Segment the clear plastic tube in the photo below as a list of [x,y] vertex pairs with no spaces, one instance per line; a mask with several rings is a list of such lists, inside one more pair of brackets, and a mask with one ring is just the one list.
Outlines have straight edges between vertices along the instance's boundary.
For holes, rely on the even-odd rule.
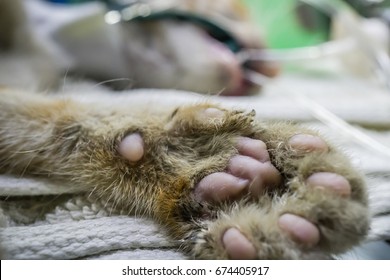
[[245,49],[240,51],[237,55],[239,61],[243,63],[249,61],[278,61],[282,62],[293,61],[306,60],[317,59],[322,58],[327,56],[331,56],[344,53],[352,50],[358,48],[356,41],[352,38],[343,39],[326,42],[315,46],[297,48],[285,49],[281,50],[273,49],[265,49],[261,50],[255,49]]
[[361,50],[370,60],[382,80],[386,81],[386,86],[390,91],[390,58],[386,51],[371,44],[371,40],[363,30],[360,17],[345,3],[339,0],[299,0],[320,10],[331,17],[337,16],[350,35],[350,37],[343,39],[326,42],[315,46],[289,49],[280,50],[272,49],[257,50],[247,49],[240,51],[237,55],[242,64],[249,61],[272,61],[283,62],[304,60],[317,59],[334,55],[342,54],[355,49]]

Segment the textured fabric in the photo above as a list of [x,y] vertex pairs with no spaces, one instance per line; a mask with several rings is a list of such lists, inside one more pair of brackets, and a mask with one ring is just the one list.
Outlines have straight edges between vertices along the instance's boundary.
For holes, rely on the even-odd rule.
[[[21,183],[25,183],[24,196],[14,196],[1,202],[1,213],[0,246],[4,258],[11,259],[65,259],[88,258],[107,258],[111,259],[120,258],[133,258],[137,259],[148,258],[184,258],[182,254],[177,251],[177,246],[166,238],[161,228],[148,219],[133,217],[114,212],[97,202],[93,202],[88,196],[81,194],[73,194],[34,196],[26,197],[27,193],[32,190],[35,195],[43,183],[39,181],[20,179]],[[7,185],[14,180],[5,176],[0,176],[0,190],[2,185]],[[157,250],[158,256],[152,253]]]
[[[1,230],[1,246],[6,253],[5,257],[16,259],[67,259],[82,258],[88,256],[92,256],[111,251],[120,250],[126,250],[130,252],[141,249],[138,254],[133,252],[132,256],[136,258],[148,251],[159,250],[165,249],[169,251],[174,245],[167,241],[154,224],[146,220],[122,216],[115,217],[103,217],[89,220],[60,222],[52,224],[12,227],[6,228]],[[152,254],[149,255],[153,258]]]

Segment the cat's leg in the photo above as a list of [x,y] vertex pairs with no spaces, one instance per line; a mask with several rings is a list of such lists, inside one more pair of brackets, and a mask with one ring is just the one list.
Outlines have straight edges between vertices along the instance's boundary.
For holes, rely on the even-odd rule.
[[[90,106],[72,101],[37,97],[32,98],[17,95],[7,95],[0,101],[0,142],[1,172],[31,174],[69,180],[82,189],[123,209],[149,215],[165,226],[173,238],[180,240],[193,257],[202,258],[287,258],[324,257],[354,245],[363,237],[367,228],[365,198],[360,177],[350,168],[348,162],[319,138],[307,136],[309,132],[289,125],[271,126],[257,124],[254,120],[254,114],[227,110],[206,104],[185,107],[156,116],[145,114],[131,114],[131,104],[120,109],[107,106]],[[310,187],[310,182],[315,185],[323,188]]]

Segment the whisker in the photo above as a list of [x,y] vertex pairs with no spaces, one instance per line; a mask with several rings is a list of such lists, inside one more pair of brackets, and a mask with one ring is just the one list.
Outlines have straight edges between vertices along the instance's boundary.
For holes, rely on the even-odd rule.
[[133,80],[129,78],[115,78],[117,79],[112,79],[103,81],[99,83],[96,83],[93,87],[93,88],[109,83],[123,81],[128,81],[129,83]]
[[70,71],[70,67],[69,66],[66,70],[63,78],[62,91],[65,91],[66,84],[69,71]]
[[282,62],[293,61],[308,60],[317,59],[329,56],[339,55],[350,51],[357,48],[359,46],[353,38],[347,38],[345,39],[336,40],[323,43],[316,46],[303,47],[279,50],[277,49],[265,49],[261,50],[257,49],[245,49],[237,53],[238,60],[242,63],[248,61],[271,61]]

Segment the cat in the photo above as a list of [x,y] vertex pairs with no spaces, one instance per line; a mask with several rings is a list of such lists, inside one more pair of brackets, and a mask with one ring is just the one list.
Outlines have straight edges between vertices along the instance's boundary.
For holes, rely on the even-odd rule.
[[[78,5],[56,5],[41,0],[21,1],[28,12],[24,20],[30,28],[36,44],[38,40],[40,51],[45,48],[47,56],[51,54],[50,58],[40,59],[45,64],[34,62],[46,71],[34,79],[49,77],[36,86],[40,89],[54,86],[64,72],[96,80],[117,89],[136,88],[169,88],[211,94],[236,95],[246,95],[250,92],[257,92],[257,88],[243,78],[240,63],[230,48],[236,51],[241,48],[252,49],[262,48],[264,44],[261,39],[260,32],[251,21],[248,13],[238,1],[222,0],[216,1],[139,1],[131,6],[134,9],[146,3],[158,12],[167,5],[175,7],[174,11],[186,19],[177,19],[178,15],[173,12],[166,12],[163,20],[150,19],[146,20],[136,20],[120,24],[107,24],[107,11],[104,5],[96,1]],[[279,68],[270,62],[252,62],[250,67],[268,76],[275,76]],[[24,32],[22,41],[31,35]],[[3,30],[6,37],[9,30]],[[197,55],[188,56],[189,52]],[[32,87],[30,80],[27,87]],[[139,65],[139,67],[129,67],[132,65]],[[199,21],[206,21],[200,25]]]
[[[255,111],[232,110],[207,101],[181,105],[161,101],[166,91],[159,89],[150,90],[153,94],[148,95],[147,91],[100,94],[89,94],[87,99],[80,91],[70,95],[37,93],[31,88],[47,87],[56,76],[51,65],[37,66],[45,54],[36,42],[20,16],[23,12],[19,1],[3,0],[0,5],[0,45],[2,49],[0,77],[3,85],[0,89],[0,173],[21,176],[34,176],[69,182],[98,199],[107,202],[119,209],[148,216],[165,228],[172,239],[181,243],[180,248],[192,259],[326,259],[350,249],[364,239],[369,227],[367,197],[364,178],[351,164],[344,154],[314,131],[289,123],[264,122],[256,118]],[[190,8],[195,9],[208,5],[202,12],[218,9],[217,1],[199,1],[188,1],[200,4]],[[28,66],[19,68],[18,78],[8,74],[10,63],[16,61]],[[131,64],[133,70],[144,66],[139,62]],[[146,77],[144,87],[151,78],[143,72]],[[220,0],[222,4],[239,2]],[[152,80],[150,87],[157,87]],[[36,67],[44,68],[39,73]]]

